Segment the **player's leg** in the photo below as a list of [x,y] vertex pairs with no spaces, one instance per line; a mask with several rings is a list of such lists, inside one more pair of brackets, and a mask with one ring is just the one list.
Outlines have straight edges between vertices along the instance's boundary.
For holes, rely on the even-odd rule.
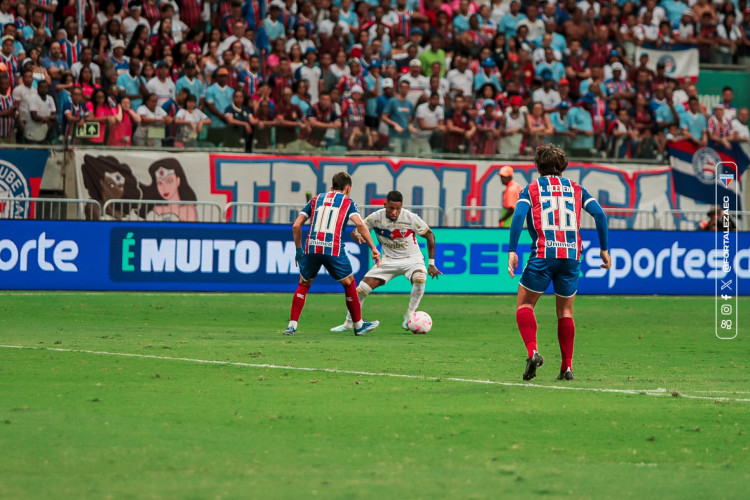
[[306,254],[299,260],[300,280],[293,297],[290,315],[290,320],[287,328],[283,333],[286,335],[294,335],[298,327],[298,321],[305,304],[306,298],[312,283],[319,271],[322,263],[319,256],[314,254]]
[[427,273],[424,267],[424,263],[420,261],[418,265],[411,268],[406,271],[405,276],[412,284],[412,288],[408,308],[402,322],[402,328],[406,330],[409,318],[418,308],[425,291],[425,288]]
[[314,279],[306,279],[301,276],[298,286],[293,297],[290,315],[290,320],[287,329],[282,333],[285,335],[293,335],[296,333],[298,325],[298,321],[305,304],[307,294]]
[[536,369],[543,365],[544,359],[538,352],[537,335],[538,327],[534,311],[536,304],[548,286],[551,279],[551,274],[548,266],[547,259],[531,258],[525,267],[521,278],[518,290],[516,318],[519,331],[526,347],[527,353],[526,367],[523,376],[523,380],[532,380],[536,375]]
[[[366,275],[356,288],[361,307],[365,299],[372,291],[386,283],[384,279],[373,278]],[[344,324],[331,328],[331,331],[339,332],[344,331],[348,331],[353,329],[353,323],[351,313],[347,312]]]
[[370,322],[363,322],[361,314],[361,304],[358,296],[356,284],[352,272],[351,264],[347,256],[345,255],[338,257],[330,257],[324,260],[324,265],[332,277],[340,282],[344,288],[345,294],[345,302],[352,319],[355,335],[360,336],[374,330],[380,323],[376,321]]
[[573,306],[575,295],[567,297],[556,295],[556,306],[558,321],[558,339],[562,358],[560,374],[557,379],[564,380],[573,380],[572,361],[574,349],[575,329],[575,325],[573,317]]
[[574,349],[575,327],[573,316],[573,306],[578,284],[580,261],[569,259],[559,260],[554,271],[553,285],[556,296],[556,309],[558,321],[558,340],[562,359],[560,373],[557,379],[564,380],[573,380],[572,361]]

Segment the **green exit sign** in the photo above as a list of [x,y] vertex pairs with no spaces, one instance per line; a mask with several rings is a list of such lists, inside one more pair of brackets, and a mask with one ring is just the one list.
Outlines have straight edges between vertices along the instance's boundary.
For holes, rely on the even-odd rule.
[[100,122],[88,122],[83,125],[77,127],[76,135],[80,138],[89,138],[98,137],[100,133]]

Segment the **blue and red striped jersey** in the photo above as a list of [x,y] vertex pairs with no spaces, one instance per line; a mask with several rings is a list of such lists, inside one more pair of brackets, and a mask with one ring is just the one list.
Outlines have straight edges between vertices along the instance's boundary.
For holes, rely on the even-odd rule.
[[[7,116],[3,117],[0,117],[0,138],[6,138],[15,137],[16,129],[16,120],[14,116]],[[16,107],[15,100],[9,88],[6,95],[0,95],[0,112],[8,111]]]
[[579,231],[582,207],[588,211],[590,202],[599,205],[594,198],[582,187],[570,179],[556,176],[544,176],[533,181],[520,192],[518,203],[528,203],[530,207],[526,221],[528,230],[532,239],[531,251],[537,258],[551,258],[580,260],[582,247]]
[[75,39],[75,41],[71,43],[68,39],[60,40],[61,52],[62,57],[67,63],[69,68],[75,63],[79,61],[80,54],[85,45],[84,43]]
[[354,215],[359,215],[359,211],[355,202],[342,192],[332,191],[326,193],[321,193],[312,198],[300,213],[312,218],[310,231],[306,243],[306,254],[321,254],[333,256],[345,255],[342,243],[342,238],[347,221]]

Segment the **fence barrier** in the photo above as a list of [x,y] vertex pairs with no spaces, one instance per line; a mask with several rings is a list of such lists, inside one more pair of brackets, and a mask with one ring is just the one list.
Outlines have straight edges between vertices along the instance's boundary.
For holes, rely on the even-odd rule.
[[[103,205],[92,199],[37,198],[9,197],[0,199],[0,219],[51,220],[117,220],[132,221],[203,222],[255,223],[264,224],[292,224],[304,205],[295,203],[231,202],[223,206],[215,202],[119,199],[108,200]],[[708,221],[706,210],[663,210],[659,212],[648,210],[621,208],[605,208],[610,229],[652,230],[656,229],[688,231],[699,230],[701,222]],[[469,227],[490,228],[497,227],[503,208],[499,206],[458,206],[446,208],[426,206],[403,206],[421,216],[429,226],[441,227]],[[750,231],[750,211],[730,211],[738,231]],[[379,209],[383,205],[359,205],[363,218]],[[593,229],[595,225],[593,218],[583,216],[581,229]]]
[[[708,214],[706,210],[664,210],[662,213],[661,228],[667,230],[696,230],[700,229],[700,223],[708,220]],[[738,231],[750,231],[750,211],[730,211],[730,214],[736,226]]]
[[214,202],[196,201],[143,200],[127,199],[111,199],[104,203],[98,219],[107,220],[118,220],[137,221],[141,220],[152,221],[179,222],[222,222],[224,218],[224,210],[222,206]]
[[91,220],[97,214],[101,212],[101,204],[95,200],[89,199],[11,197],[0,198],[0,219],[50,220]]
[[237,223],[258,223],[281,224],[289,224],[293,223],[299,213],[305,206],[301,204],[287,203],[251,202],[231,202],[225,205],[224,212],[225,216],[224,220]]

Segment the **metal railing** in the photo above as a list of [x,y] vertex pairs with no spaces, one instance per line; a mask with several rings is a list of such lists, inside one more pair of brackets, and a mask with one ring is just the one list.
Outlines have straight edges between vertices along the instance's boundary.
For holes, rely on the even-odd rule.
[[[446,219],[446,214],[442,207],[431,205],[403,205],[404,208],[413,212],[420,216],[428,225],[437,226],[443,224]],[[358,205],[362,214],[363,218],[378,210],[383,208],[383,204],[377,205]]]
[[[451,207],[446,210],[446,225],[452,227],[498,227],[503,210],[503,206],[459,206],[455,207]],[[508,228],[510,223],[508,219]]]
[[289,224],[293,223],[300,211],[304,208],[305,204],[283,203],[255,202],[231,202],[225,205],[224,211],[225,215],[224,219],[228,222],[243,223]]
[[[655,229],[659,229],[659,222],[654,211],[642,209],[616,208],[603,208],[607,217],[609,229],[635,229],[640,230]],[[595,229],[595,220],[589,216],[583,216],[581,219],[581,229]]]
[[[689,231],[702,229],[700,225],[703,222],[707,222],[709,217],[706,210],[664,210],[661,214],[661,228],[668,230],[687,230]],[[730,215],[735,224],[738,231],[750,231],[750,211],[730,211]]]
[[92,199],[85,199],[22,197],[0,198],[0,219],[50,220],[89,220],[101,211],[100,203]]
[[222,206],[214,202],[198,201],[139,200],[131,199],[111,199],[104,203],[99,219],[104,220],[118,220],[137,221],[141,220],[171,222],[223,222],[224,210]]
[[[0,199],[0,219],[53,220],[99,220],[250,223],[271,224],[291,224],[305,205],[296,203],[232,202],[222,206],[216,202],[119,199],[108,200],[103,205],[92,199],[39,198],[8,197]],[[610,229],[648,230],[653,229],[693,231],[702,229],[701,224],[709,219],[706,210],[662,210],[658,212],[650,210],[619,208],[605,208]],[[503,210],[501,206],[455,206],[445,210],[438,206],[410,206],[404,207],[418,214],[431,226],[492,228],[497,227]],[[750,231],[750,211],[730,211],[738,231]],[[363,218],[379,209],[383,205],[360,205]],[[582,217],[581,229],[592,229],[596,226],[592,217]]]
[[[447,225],[454,227],[497,227],[503,211],[501,206],[460,206],[447,209]],[[659,229],[658,222],[655,212],[649,210],[610,208],[603,209],[607,215],[610,229]],[[581,229],[592,229],[596,227],[593,217],[582,217]],[[509,227],[511,221],[507,220],[505,226]]]

